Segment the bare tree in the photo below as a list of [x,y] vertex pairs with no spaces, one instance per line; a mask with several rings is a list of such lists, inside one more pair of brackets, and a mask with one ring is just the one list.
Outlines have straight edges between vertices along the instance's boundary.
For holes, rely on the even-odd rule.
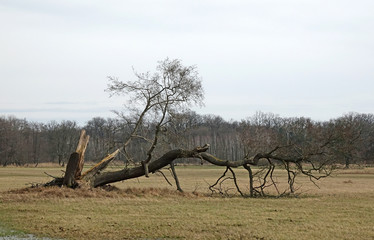
[[339,159],[344,159],[345,168],[349,168],[352,163],[356,162],[356,158],[358,157],[358,153],[359,147],[364,139],[364,131],[363,133],[364,125],[361,116],[354,113],[350,113],[336,119],[330,121],[330,125],[332,129],[336,134],[336,138],[334,147],[336,155]]
[[[184,67],[179,60],[171,60],[167,59],[160,62],[154,74],[146,73],[143,74],[135,72],[136,80],[132,81],[123,82],[114,77],[109,77],[109,83],[107,91],[112,95],[128,96],[127,109],[117,113],[127,124],[129,128],[128,134],[123,142],[123,146],[115,151],[87,172],[81,175],[74,172],[76,168],[69,163],[70,175],[79,175],[81,179],[88,181],[94,187],[101,186],[108,183],[119,181],[144,175],[149,178],[149,172],[155,172],[167,165],[170,165],[177,185],[179,186],[177,175],[173,165],[173,161],[178,158],[189,157],[196,157],[195,153],[202,151],[198,149],[189,151],[179,149],[175,150],[171,150],[165,154],[161,152],[170,149],[170,143],[166,136],[167,128],[177,115],[189,110],[191,104],[202,105],[203,95],[203,90],[198,72],[194,66]],[[121,150],[126,159],[126,166],[123,170],[115,172],[100,173],[108,164]],[[72,154],[71,158],[75,164],[81,164],[82,159],[77,160],[77,154]]]
[[[46,185],[61,184],[72,186],[78,186],[80,181],[88,182],[92,187],[96,187],[115,182],[143,176],[149,177],[149,173],[154,173],[169,165],[179,191],[182,191],[174,166],[174,161],[178,159],[198,159],[219,166],[225,167],[226,171],[211,188],[223,181],[232,180],[238,193],[247,196],[238,186],[234,168],[243,167],[248,171],[250,182],[250,196],[265,195],[265,187],[274,186],[281,195],[272,176],[276,165],[282,165],[288,174],[289,192],[295,192],[294,186],[296,175],[301,174],[308,176],[312,181],[327,176],[332,172],[327,158],[330,139],[320,126],[305,118],[282,120],[274,115],[258,113],[255,117],[241,126],[243,149],[246,149],[244,157],[239,160],[235,154],[225,154],[222,159],[206,152],[210,147],[210,143],[202,146],[202,141],[187,149],[167,133],[171,130],[180,134],[187,125],[193,125],[193,113],[184,119],[180,117],[189,112],[191,104],[202,105],[203,95],[203,90],[198,72],[194,66],[183,66],[179,60],[166,60],[160,62],[154,74],[146,73],[142,74],[135,72],[136,80],[124,82],[115,77],[109,77],[109,83],[107,91],[112,95],[127,96],[128,100],[125,110],[116,113],[126,122],[127,130],[122,146],[107,156],[100,162],[84,173],[80,173],[84,158],[84,151],[71,154],[64,180],[56,180]],[[121,151],[126,159],[124,169],[112,172],[103,172],[108,165]],[[226,121],[219,117],[207,117],[206,122],[207,135],[213,126],[228,129]],[[215,131],[209,138],[215,146],[226,146],[229,151],[233,148],[232,143],[219,140],[220,131]],[[260,173],[253,173],[251,166],[258,166],[262,159],[267,163]],[[82,132],[80,142],[84,142],[86,147],[89,138]],[[259,185],[254,185],[254,179],[255,175],[259,176]],[[229,131],[232,139],[240,139],[232,137],[233,132]],[[228,172],[233,177],[225,177]],[[183,119],[188,120],[184,124]]]

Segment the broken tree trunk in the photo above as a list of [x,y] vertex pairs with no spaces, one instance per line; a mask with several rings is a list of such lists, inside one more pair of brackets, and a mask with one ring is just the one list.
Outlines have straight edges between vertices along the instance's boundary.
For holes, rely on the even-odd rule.
[[69,187],[75,187],[77,184],[76,180],[80,178],[84,163],[84,157],[86,149],[88,144],[89,138],[88,134],[87,136],[85,130],[82,130],[76,151],[76,152],[72,153],[69,159],[68,163],[66,167],[66,170],[63,182],[63,185]]
[[78,167],[79,161],[79,155],[77,152],[73,152],[70,157],[67,165],[65,174],[63,182],[63,185],[69,187],[74,187],[77,185],[75,177],[75,174]]
[[[201,155],[204,151],[208,150],[209,146],[202,148],[196,148],[192,150],[177,149],[169,151],[162,156],[156,160],[150,162],[148,167],[149,173],[153,173],[162,168],[170,164],[175,160],[181,158],[203,158],[208,161],[210,160]],[[139,177],[141,176],[145,176],[146,171],[143,166],[136,166],[138,167],[126,168],[118,171],[110,172],[104,172],[95,176],[91,181],[91,186],[96,187],[102,186],[106,184]]]

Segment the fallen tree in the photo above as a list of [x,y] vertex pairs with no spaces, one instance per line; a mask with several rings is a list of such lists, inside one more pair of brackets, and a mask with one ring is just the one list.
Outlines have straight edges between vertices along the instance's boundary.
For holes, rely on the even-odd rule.
[[[81,134],[79,144],[76,152],[72,153],[66,168],[65,176],[61,178],[56,178],[52,181],[44,185],[47,186],[65,186],[75,188],[82,185],[89,186],[94,188],[103,186],[107,184],[144,176],[148,173],[154,173],[169,165],[172,167],[175,160],[182,158],[197,158],[217,166],[227,167],[224,173],[210,188],[215,193],[214,187],[221,181],[228,180],[224,177],[229,170],[232,174],[231,178],[234,182],[237,190],[242,196],[262,196],[266,195],[264,189],[273,185],[277,190],[277,185],[272,176],[275,168],[274,161],[281,162],[289,177],[288,181],[290,194],[295,192],[294,187],[295,179],[298,173],[308,176],[312,180],[317,180],[321,178],[329,176],[333,170],[332,165],[326,162],[317,166],[312,162],[311,158],[315,156],[319,156],[324,154],[324,152],[318,152],[297,158],[291,158],[278,155],[276,152],[282,148],[278,147],[267,153],[259,153],[252,157],[237,161],[222,160],[206,152],[209,148],[208,144],[202,147],[197,147],[191,150],[177,149],[169,151],[156,160],[150,162],[146,170],[143,164],[131,167],[128,166],[123,169],[118,171],[108,172],[103,171],[109,164],[119,154],[120,150],[118,149],[104,158],[104,159],[82,174],[84,159],[84,152],[88,143],[89,138],[84,129]],[[246,194],[242,192],[236,182],[236,177],[233,168],[243,167],[249,172],[249,179],[250,193]],[[270,165],[264,167],[268,170],[261,176],[262,182],[257,186],[253,185],[254,175],[250,166],[258,166],[260,159],[266,159]],[[173,170],[173,176],[176,182],[177,190],[182,191],[175,170]],[[308,163],[309,168],[306,171],[302,165]],[[295,170],[289,166],[294,163]],[[281,193],[278,190],[278,194],[288,193],[288,191]],[[217,189],[221,194],[223,189]],[[326,148],[327,145],[321,146]],[[267,182],[271,182],[270,186]]]
[[[286,145],[275,135],[266,137],[275,139],[270,150],[261,149],[254,153],[249,150],[243,160],[224,160],[208,153],[210,145],[198,146],[192,149],[178,148],[177,145],[184,145],[180,140],[183,133],[175,124],[177,118],[193,104],[202,105],[203,91],[200,79],[194,66],[186,67],[182,66],[179,60],[165,60],[160,63],[155,74],[136,74],[137,81],[122,82],[113,77],[109,77],[110,83],[107,90],[113,95],[124,95],[129,97],[128,110],[116,113],[130,128],[127,136],[122,142],[122,146],[106,156],[97,164],[87,171],[82,173],[85,152],[89,139],[85,131],[82,131],[76,152],[72,153],[68,162],[64,178],[56,178],[44,186],[50,186],[54,185],[72,187],[87,185],[91,187],[99,187],[116,182],[143,176],[148,177],[150,173],[155,173],[169,165],[178,190],[182,191],[177,174],[174,167],[174,162],[179,159],[199,159],[225,168],[224,173],[208,188],[213,192],[224,193],[221,187],[223,181],[233,180],[237,192],[243,196],[261,196],[266,195],[265,188],[274,187],[279,195],[296,192],[294,185],[296,177],[300,174],[307,176],[313,181],[330,175],[333,168],[329,159],[329,147],[333,141],[333,135],[319,131],[313,131],[319,135],[310,140],[307,132],[303,132],[303,141],[292,142],[288,138]],[[239,187],[234,168],[242,167],[248,171],[249,181],[249,193],[243,192]],[[284,191],[279,190],[273,175],[276,166],[283,168],[286,172],[288,177],[288,188]],[[121,152],[125,159],[125,166],[122,170],[110,172],[104,171],[108,165]],[[259,166],[260,160],[265,160],[266,164],[262,163],[260,169],[253,170],[253,166]],[[132,144],[136,141],[140,149],[134,149]],[[272,141],[267,140],[262,144],[265,145]],[[225,174],[231,173],[230,178]],[[250,148],[250,144],[243,141]],[[139,160],[139,153],[143,153]]]

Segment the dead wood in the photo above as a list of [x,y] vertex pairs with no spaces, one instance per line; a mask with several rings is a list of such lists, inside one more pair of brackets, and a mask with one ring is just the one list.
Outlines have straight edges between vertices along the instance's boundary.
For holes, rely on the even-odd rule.
[[75,177],[76,170],[78,169],[78,166],[80,158],[79,154],[77,152],[73,152],[70,157],[67,165],[65,174],[63,182],[63,185],[69,187],[74,187],[77,185]]
[[80,179],[82,179],[88,182],[92,182],[92,181],[96,175],[100,173],[100,171],[101,171],[106,168],[111,161],[117,156],[120,150],[121,149],[117,149],[117,150],[110,154],[105,157],[105,158],[95,165],[81,175]]
[[[247,196],[239,188],[233,168],[244,167],[249,173],[250,196],[265,196],[264,189],[270,186],[274,186],[279,194],[279,191],[273,178],[273,172],[275,168],[273,161],[277,161],[283,163],[288,173],[289,190],[293,194],[296,172],[289,167],[292,163],[301,173],[310,177],[314,177],[311,170],[321,170],[312,165],[314,169],[306,171],[302,167],[301,162],[305,161],[308,162],[310,157],[315,155],[311,154],[294,158],[276,153],[281,148],[277,147],[269,152],[257,154],[251,158],[247,157],[244,159],[236,161],[232,161],[220,159],[213,155],[206,152],[209,148],[209,143],[201,147],[196,147],[192,150],[178,149],[171,150],[160,157],[152,161],[141,161],[142,164],[130,168],[128,164],[123,170],[108,172],[104,171],[110,162],[117,156],[121,149],[118,149],[107,156],[101,161],[87,171],[81,174],[84,162],[84,156],[87,146],[90,137],[82,130],[76,153],[72,153],[67,165],[64,178],[56,178],[52,181],[44,185],[47,186],[65,186],[74,188],[80,185],[84,186],[97,187],[103,186],[112,183],[129,179],[136,178],[158,172],[163,168],[170,164],[170,170],[176,184],[178,191],[182,192],[177,174],[174,165],[174,161],[178,159],[185,158],[189,159],[196,158],[206,161],[214,165],[226,167],[226,171],[214,184],[209,187],[212,192],[218,190],[221,194],[225,194],[222,189],[222,183],[228,179],[232,179],[237,192],[242,196]],[[260,159],[267,159],[269,163],[266,173],[262,175],[261,171],[254,174],[250,166],[257,166]],[[253,178],[257,174],[262,176],[259,176],[260,185],[255,187]],[[232,173],[232,177],[225,176],[228,171]],[[217,184],[220,188],[216,189]]]
[[81,175],[81,173],[83,169],[84,163],[84,159],[85,153],[89,140],[89,135],[86,135],[86,131],[82,129],[79,141],[77,146],[76,151],[79,155],[79,158],[76,171],[74,177],[75,179],[79,179]]
[[175,165],[174,162],[171,162],[170,167],[171,172],[176,184],[177,188],[178,191],[183,192],[182,188],[181,188],[179,180],[175,169]]

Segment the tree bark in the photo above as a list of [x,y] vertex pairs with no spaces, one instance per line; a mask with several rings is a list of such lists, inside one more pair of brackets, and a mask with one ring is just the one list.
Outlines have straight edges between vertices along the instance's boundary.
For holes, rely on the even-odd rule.
[[[242,166],[245,164],[257,164],[258,160],[264,156],[262,155],[256,155],[254,159],[246,159],[239,161],[232,161],[222,160],[210,154],[202,151],[207,151],[209,146],[204,147],[199,147],[192,150],[188,150],[178,149],[172,150],[166,153],[158,159],[150,162],[148,167],[149,173],[153,173],[158,170],[170,164],[175,160],[181,158],[199,158],[206,161],[219,166],[234,167],[234,168]],[[129,168],[125,168],[121,170],[112,172],[107,172],[96,174],[96,176],[91,179],[91,186],[96,187],[102,186],[106,184],[125,180],[135,178],[142,176],[146,174],[145,169],[142,165],[137,167]]]
[[[143,166],[139,166],[137,167],[129,168],[125,168],[121,170],[112,172],[106,172],[98,174],[93,178],[91,185],[94,187],[102,186],[106,184],[125,180],[139,177],[145,175],[145,170]],[[179,149],[175,149],[177,150],[172,150],[168,152],[155,161],[150,162],[148,168],[150,173],[154,173],[155,171],[160,169],[168,165],[176,159],[181,158],[195,157],[196,152],[192,151],[185,150]]]
[[63,185],[69,187],[73,187],[76,185],[77,185],[75,177],[76,170],[78,169],[79,159],[80,158],[78,153],[77,152],[73,152],[70,157],[67,165],[65,174],[63,182]]
[[243,167],[248,171],[249,177],[249,183],[250,193],[250,197],[253,197],[254,196],[254,192],[253,177],[253,173],[251,168],[248,164],[244,164]]
[[72,153],[67,164],[66,169],[65,175],[63,181],[63,185],[69,187],[73,187],[77,186],[77,182],[75,181],[80,178],[84,163],[84,157],[86,149],[88,144],[89,138],[88,134],[87,136],[85,130],[82,130],[81,133],[80,137],[76,150],[76,152]]

